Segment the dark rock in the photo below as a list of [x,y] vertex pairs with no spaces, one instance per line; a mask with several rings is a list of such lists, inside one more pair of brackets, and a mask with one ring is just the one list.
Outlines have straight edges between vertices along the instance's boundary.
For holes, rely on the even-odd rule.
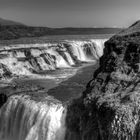
[[3,79],[12,77],[12,73],[11,72],[7,67],[7,66],[1,63],[0,64],[0,79]]
[[6,94],[2,93],[0,95],[0,109],[5,102],[6,104],[6,102],[8,98]]
[[[73,102],[68,108],[67,124],[69,131],[73,131],[79,134],[82,139],[83,140],[139,140],[140,138],[140,79],[140,20],[127,29],[122,31],[118,34],[114,36],[105,43],[104,55],[100,59],[100,67],[95,71],[93,79],[88,83],[86,89],[83,93],[82,97]],[[76,108],[76,110],[73,111],[73,108]]]

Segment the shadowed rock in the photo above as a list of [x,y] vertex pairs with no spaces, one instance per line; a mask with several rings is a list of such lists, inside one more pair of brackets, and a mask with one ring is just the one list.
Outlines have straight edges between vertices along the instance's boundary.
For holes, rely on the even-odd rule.
[[8,68],[7,67],[7,66],[1,63],[0,64],[0,79],[5,78],[9,78],[13,75],[12,74]]
[[68,107],[68,111],[67,120],[68,130],[74,133],[79,135],[81,140],[139,140],[140,138],[140,77],[140,20],[127,29],[122,31],[118,34],[114,36],[105,43],[104,55],[100,59],[99,64],[100,62],[100,67],[95,71],[93,79],[88,83],[86,89],[83,93],[82,97],[73,101]]
[[6,103],[6,102],[8,98],[6,95],[7,94],[2,94],[4,93],[0,94],[0,109],[1,107],[4,103]]

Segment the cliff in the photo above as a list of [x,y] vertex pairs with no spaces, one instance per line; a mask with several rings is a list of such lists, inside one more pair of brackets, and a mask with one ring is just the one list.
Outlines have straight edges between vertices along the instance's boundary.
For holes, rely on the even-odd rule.
[[105,42],[104,55],[99,59],[100,66],[95,72],[93,78],[87,85],[86,89],[83,93],[81,98],[73,100],[68,107],[67,123],[68,127],[68,132],[76,134],[79,136],[79,139],[88,140],[139,140],[140,138],[140,85],[140,20],[127,29],[122,31]]

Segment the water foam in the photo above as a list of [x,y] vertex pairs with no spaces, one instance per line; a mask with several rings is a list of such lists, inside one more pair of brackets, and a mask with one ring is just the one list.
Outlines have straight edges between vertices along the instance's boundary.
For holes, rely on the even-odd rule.
[[63,105],[51,97],[46,97],[41,100],[42,101],[37,101],[32,98],[28,95],[15,95],[11,97],[10,97],[5,105],[1,108],[0,113],[0,139],[3,140],[64,140],[65,136],[65,129],[66,131],[65,124],[66,109],[62,106]]
[[0,49],[0,57],[1,55],[0,63],[6,66],[13,75],[19,75],[17,76],[23,75],[28,76],[39,75],[43,73],[47,75],[47,71],[48,71],[65,68],[70,68],[80,62],[90,62],[97,60],[102,56],[103,52],[104,45],[105,39],[93,39],[95,40],[83,41],[69,41],[67,40],[60,43],[55,43],[49,44],[51,43],[43,44],[20,44],[9,46],[4,47]]

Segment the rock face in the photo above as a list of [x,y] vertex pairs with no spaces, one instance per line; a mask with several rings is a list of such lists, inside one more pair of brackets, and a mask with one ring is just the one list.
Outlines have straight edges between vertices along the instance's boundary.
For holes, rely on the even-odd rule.
[[67,123],[68,127],[68,131],[79,135],[79,139],[86,140],[140,140],[140,20],[127,29],[122,31],[118,34],[114,36],[109,40],[105,43],[104,54],[100,59],[99,64],[100,62],[100,66],[95,72],[93,78],[87,85],[86,89],[83,93],[82,97],[73,101],[68,108]]
[[12,75],[12,73],[10,71],[4,64],[0,63],[0,79],[4,78],[2,77],[6,78],[10,78]]
[[4,93],[0,94],[0,109],[1,107],[4,103],[6,103],[6,102],[8,98],[6,95],[7,94],[2,94]]

